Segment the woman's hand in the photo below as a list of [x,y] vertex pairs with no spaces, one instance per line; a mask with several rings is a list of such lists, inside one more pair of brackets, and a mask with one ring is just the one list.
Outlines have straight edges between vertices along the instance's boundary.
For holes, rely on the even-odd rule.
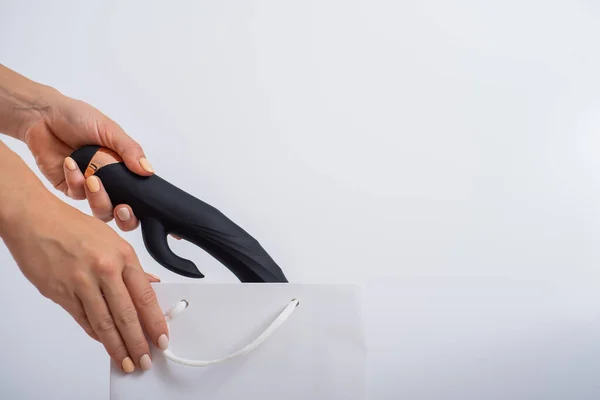
[[114,219],[121,230],[128,231],[135,229],[140,223],[129,206],[124,204],[113,205],[99,178],[92,176],[86,180],[73,159],[68,156],[75,150],[85,145],[95,144],[111,149],[120,155],[129,169],[135,173],[144,176],[152,175],[153,171],[140,145],[125,133],[120,126],[95,108],[84,102],[67,97],[52,89],[47,88],[41,91],[40,103],[45,106],[40,108],[39,112],[18,138],[25,142],[34,156],[39,169],[54,187],[73,199],[87,199],[94,216],[106,223]]
[[145,337],[144,329],[155,346],[165,349],[168,344],[166,323],[152,287],[131,246],[106,224],[93,217],[87,215],[55,198],[44,196],[33,204],[33,210],[13,221],[9,220],[4,227],[2,236],[11,253],[24,274],[43,295],[63,307],[91,337],[101,342],[112,359],[126,372],[133,371],[134,365],[145,370],[151,367],[150,349]]

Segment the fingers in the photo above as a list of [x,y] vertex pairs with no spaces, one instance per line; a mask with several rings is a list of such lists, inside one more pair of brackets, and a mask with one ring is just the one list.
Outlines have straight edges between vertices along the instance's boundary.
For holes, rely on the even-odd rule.
[[[115,322],[116,328],[120,334],[127,349],[128,353],[137,367],[147,370],[151,368],[152,364],[150,356],[150,349],[140,322],[137,309],[131,297],[135,298],[133,293],[130,295],[128,288],[123,281],[121,275],[114,278],[109,278],[109,281],[102,283],[102,289],[107,303]],[[141,278],[145,283],[149,285],[149,281],[146,275],[141,273]]]
[[89,285],[78,294],[90,324],[104,346],[111,358],[117,365],[121,366],[122,370],[128,373],[132,372],[135,367],[131,357],[129,355],[128,350],[119,332],[116,324],[100,289],[97,285]]
[[[122,204],[124,205],[118,205],[114,210],[114,216],[117,226],[123,231],[132,231],[138,228],[140,222],[134,214],[130,206]],[[169,235],[178,240],[181,240],[182,238],[173,234]]]
[[145,330],[155,345],[162,350],[168,349],[168,330],[164,315],[159,305],[154,291],[140,266],[136,267],[126,267],[123,272],[123,279],[128,289],[139,315]]
[[139,225],[139,221],[134,214],[132,209],[127,205],[118,205],[114,210],[114,216],[117,226],[123,231],[131,231],[136,229]]
[[83,175],[79,169],[75,161],[71,157],[67,157],[64,161],[63,166],[65,178],[66,183],[68,188],[67,193],[68,196],[76,200],[82,200],[86,198],[84,186],[84,182],[85,180]]
[[85,181],[85,194],[92,211],[92,214],[97,218],[105,222],[110,222],[113,217],[113,206],[109,197],[104,188],[100,179],[94,175],[91,175]]
[[[106,282],[100,286],[94,285],[87,285],[79,291],[76,301],[69,301],[64,307],[91,338],[103,344],[111,359],[120,366],[123,371],[129,373],[134,371],[136,364],[133,360],[137,360],[137,366],[147,370],[151,368],[151,362],[149,348],[138,319],[136,311],[123,281],[115,275],[111,278],[106,278]],[[161,282],[157,276],[142,271],[144,279],[149,283]]]
[[94,216],[105,222],[110,222],[114,217],[119,228],[124,231],[131,231],[137,229],[139,222],[132,209],[127,205],[119,205],[113,209],[111,201],[100,179],[93,175],[85,179],[75,162],[71,157],[66,157],[63,165],[66,183],[68,188],[67,195],[72,198],[78,200],[87,199]]

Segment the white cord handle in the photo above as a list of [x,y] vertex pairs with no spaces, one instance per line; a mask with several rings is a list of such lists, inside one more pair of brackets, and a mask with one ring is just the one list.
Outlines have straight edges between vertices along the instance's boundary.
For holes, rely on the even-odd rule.
[[[247,354],[256,348],[261,344],[277,330],[293,312],[300,302],[296,299],[292,299],[289,304],[285,307],[275,320],[267,327],[263,333],[259,335],[256,339],[246,346],[239,350],[231,354],[221,358],[209,361],[191,360],[179,357],[175,355],[168,349],[164,351],[166,358],[174,362],[189,366],[206,366],[223,362],[230,359]],[[188,305],[187,301],[182,300],[167,312],[166,317],[167,325],[169,328],[169,321],[173,321],[175,317],[183,311]]]

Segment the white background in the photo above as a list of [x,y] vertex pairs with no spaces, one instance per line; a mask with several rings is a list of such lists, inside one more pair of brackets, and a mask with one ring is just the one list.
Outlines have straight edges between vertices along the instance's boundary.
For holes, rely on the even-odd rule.
[[[295,282],[352,282],[366,285],[370,399],[565,399],[599,398],[598,372],[600,365],[600,111],[600,6],[596,1],[554,0],[453,1],[439,0],[328,0],[295,2],[239,1],[51,1],[3,1],[0,10],[0,61],[27,76],[99,107],[141,143],[158,174],[215,206],[256,236]],[[59,307],[42,298],[21,274],[7,251],[1,248],[0,301],[3,310],[0,391],[5,399],[106,399],[108,395],[108,361],[101,348],[90,340]],[[226,270],[193,246],[174,242],[176,252],[197,262],[209,282],[235,282]],[[146,270],[168,281],[182,280],[157,265],[144,250],[138,231],[122,235],[134,244]],[[36,168],[24,145],[8,140],[8,144]],[[86,203],[71,203],[89,212]]]

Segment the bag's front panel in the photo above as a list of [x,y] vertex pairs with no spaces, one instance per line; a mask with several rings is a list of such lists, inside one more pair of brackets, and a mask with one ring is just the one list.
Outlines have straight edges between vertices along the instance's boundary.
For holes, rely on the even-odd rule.
[[181,300],[186,300],[190,305],[170,323],[171,335],[170,349],[175,355],[189,359],[217,359],[244,347],[262,333],[292,299],[297,298],[300,304],[278,330],[256,349],[246,355],[206,367],[191,367],[167,360],[160,350],[153,349],[153,370],[126,375],[113,368],[111,372],[111,400],[151,399],[169,395],[176,399],[230,400],[240,398],[304,400],[309,399],[356,400],[365,398],[365,369],[366,355],[357,287],[349,285],[254,284],[229,284],[161,283],[154,286],[164,313]]

